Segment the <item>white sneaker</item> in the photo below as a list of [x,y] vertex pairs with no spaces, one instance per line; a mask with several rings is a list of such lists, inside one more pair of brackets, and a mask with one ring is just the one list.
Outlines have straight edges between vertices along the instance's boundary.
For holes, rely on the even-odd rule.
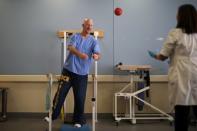
[[79,128],[81,128],[81,124],[76,123],[75,125],[74,123],[74,127]]
[[45,117],[44,120],[45,121],[49,123],[50,121],[49,117]]

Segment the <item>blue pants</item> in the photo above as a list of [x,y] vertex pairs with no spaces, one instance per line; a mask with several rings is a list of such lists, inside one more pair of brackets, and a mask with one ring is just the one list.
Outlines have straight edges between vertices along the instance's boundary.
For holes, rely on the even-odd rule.
[[74,123],[85,124],[86,122],[84,115],[84,107],[86,95],[87,85],[88,75],[79,75],[71,72],[66,69],[63,69],[61,78],[60,79],[57,92],[56,93],[53,102],[53,109],[52,120],[56,120],[59,115],[61,111],[62,106],[67,95],[71,87],[73,88],[74,98],[74,108],[73,121]]

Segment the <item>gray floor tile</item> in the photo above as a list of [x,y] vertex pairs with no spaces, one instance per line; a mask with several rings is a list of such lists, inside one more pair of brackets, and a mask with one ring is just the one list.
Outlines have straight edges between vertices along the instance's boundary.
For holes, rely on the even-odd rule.
[[[97,123],[96,124],[96,131],[173,131],[173,126],[172,124],[171,126],[169,121],[151,121],[153,120],[145,121],[138,121],[137,124],[131,124],[131,122],[127,120],[128,121],[124,120],[120,121],[118,126],[116,126],[116,123],[111,119],[99,119]],[[48,124],[41,119],[35,118],[9,118],[8,121],[0,123],[0,131],[46,131]],[[53,122],[53,131],[59,131],[61,126],[64,123],[60,120],[57,120]],[[190,126],[190,130],[188,131],[197,131],[197,126]],[[88,120],[88,124],[91,125],[91,120]]]

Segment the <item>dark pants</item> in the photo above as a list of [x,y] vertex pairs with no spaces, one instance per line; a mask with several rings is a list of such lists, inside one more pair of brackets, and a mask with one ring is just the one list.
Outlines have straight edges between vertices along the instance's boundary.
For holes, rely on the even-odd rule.
[[197,106],[188,106],[179,105],[175,106],[175,131],[188,131],[189,123],[189,116],[190,108],[192,108],[195,116],[197,119]]
[[74,123],[85,124],[86,121],[84,115],[84,107],[86,95],[87,85],[88,75],[79,75],[71,72],[65,69],[63,69],[61,78],[60,79],[57,92],[56,93],[53,102],[53,109],[52,120],[57,119],[61,111],[62,106],[67,95],[71,87],[73,88],[74,98],[74,110],[73,121]]

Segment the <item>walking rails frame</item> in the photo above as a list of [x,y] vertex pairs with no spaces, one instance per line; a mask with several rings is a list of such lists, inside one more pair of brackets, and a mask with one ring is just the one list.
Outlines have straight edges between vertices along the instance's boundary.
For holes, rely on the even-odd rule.
[[[128,71],[129,73],[130,79],[130,83],[127,85],[122,89],[118,92],[115,93],[115,101],[114,106],[115,104],[114,114],[117,126],[119,122],[119,121],[123,119],[127,119],[131,120],[132,124],[136,124],[136,120],[139,119],[166,119],[170,121],[170,122],[173,121],[173,117],[166,113],[160,109],[156,107],[144,100],[138,97],[139,94],[143,92],[147,91],[151,88],[148,86],[143,88],[136,91],[134,88],[134,82],[135,84],[134,78],[138,75],[140,75],[136,72],[141,71],[148,71],[151,67],[148,65],[119,65],[117,68],[122,71]],[[137,100],[143,103],[154,110],[160,113],[162,115],[157,117],[155,116],[139,116],[139,118],[136,114],[135,107],[136,103],[135,105],[136,100]],[[129,113],[122,116],[118,113],[118,97],[124,97],[129,98],[126,100],[129,100]],[[130,89],[130,92],[124,92],[128,89]]]

